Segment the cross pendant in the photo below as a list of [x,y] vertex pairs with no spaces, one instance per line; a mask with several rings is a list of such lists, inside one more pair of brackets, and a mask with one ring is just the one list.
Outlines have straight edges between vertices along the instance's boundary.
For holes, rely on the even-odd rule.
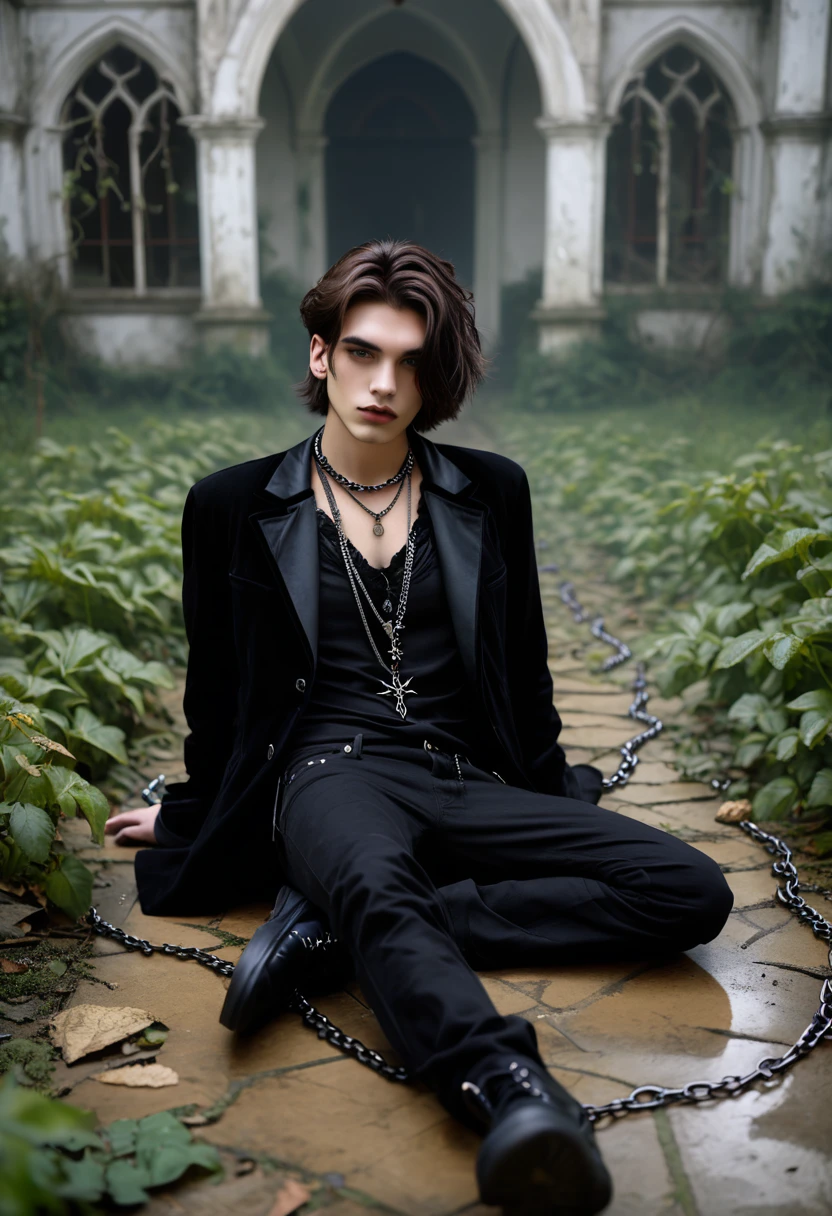
[[384,686],[383,691],[377,693],[377,695],[387,696],[393,694],[396,698],[396,704],[395,708],[402,718],[406,717],[407,709],[404,699],[405,695],[414,694],[417,690],[407,687],[413,677],[410,677],[402,684],[398,671],[392,673],[392,683],[389,684],[382,680],[381,682]]

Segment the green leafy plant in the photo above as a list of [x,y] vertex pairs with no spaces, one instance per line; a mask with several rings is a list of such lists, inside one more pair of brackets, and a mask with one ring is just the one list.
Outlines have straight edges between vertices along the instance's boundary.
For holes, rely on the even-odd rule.
[[190,1131],[170,1112],[161,1112],[139,1120],[121,1119],[95,1132],[95,1115],[20,1086],[10,1074],[0,1083],[0,1208],[6,1216],[39,1216],[46,1211],[61,1216],[98,1211],[97,1202],[107,1200],[121,1207],[148,1202],[151,1189],[171,1184],[193,1167],[214,1173],[222,1169],[217,1150],[211,1145],[193,1140]]

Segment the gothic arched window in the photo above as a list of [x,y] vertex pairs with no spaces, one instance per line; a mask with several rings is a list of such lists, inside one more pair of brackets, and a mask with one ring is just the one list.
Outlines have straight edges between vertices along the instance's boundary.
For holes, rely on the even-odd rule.
[[724,280],[728,257],[730,203],[732,191],[733,117],[727,94],[713,73],[685,46],[673,46],[627,84],[608,145],[605,239],[605,276],[608,281],[626,283],[716,284]]
[[121,46],[108,51],[84,76],[65,101],[62,114],[65,207],[69,229],[73,287],[125,288],[139,295],[156,288],[199,287],[200,277],[195,148],[191,136],[180,123],[173,86],[135,53]]

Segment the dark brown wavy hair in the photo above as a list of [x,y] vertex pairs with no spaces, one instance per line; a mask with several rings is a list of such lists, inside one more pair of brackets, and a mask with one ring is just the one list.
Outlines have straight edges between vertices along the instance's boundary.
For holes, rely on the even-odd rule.
[[[427,431],[457,416],[464,402],[485,376],[486,363],[474,319],[473,295],[456,280],[453,264],[412,241],[387,239],[367,242],[349,249],[305,295],[300,305],[301,317],[310,337],[318,333],[330,353],[340,337],[346,312],[356,302],[379,301],[396,308],[411,308],[425,318],[427,330],[416,370],[416,384],[423,403],[412,424],[417,431]],[[312,412],[325,416],[329,405],[326,380],[315,377],[310,370],[296,389]]]

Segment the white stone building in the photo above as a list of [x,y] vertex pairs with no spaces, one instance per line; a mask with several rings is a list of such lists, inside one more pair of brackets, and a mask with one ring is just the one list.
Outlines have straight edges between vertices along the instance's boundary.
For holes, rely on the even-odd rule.
[[475,294],[479,325],[489,346],[499,337],[502,288],[538,274],[542,285],[532,315],[545,351],[596,328],[609,292],[641,294],[643,331],[658,327],[665,340],[697,341],[713,294],[732,284],[770,296],[828,274],[832,229],[832,88],[829,0],[298,0],[0,0],[0,233],[7,266],[55,266],[67,290],[64,324],[78,345],[114,361],[171,363],[199,339],[264,349],[267,317],[261,303],[261,275],[281,267],[305,290],[348,246],[380,234],[414,238],[450,258]]

